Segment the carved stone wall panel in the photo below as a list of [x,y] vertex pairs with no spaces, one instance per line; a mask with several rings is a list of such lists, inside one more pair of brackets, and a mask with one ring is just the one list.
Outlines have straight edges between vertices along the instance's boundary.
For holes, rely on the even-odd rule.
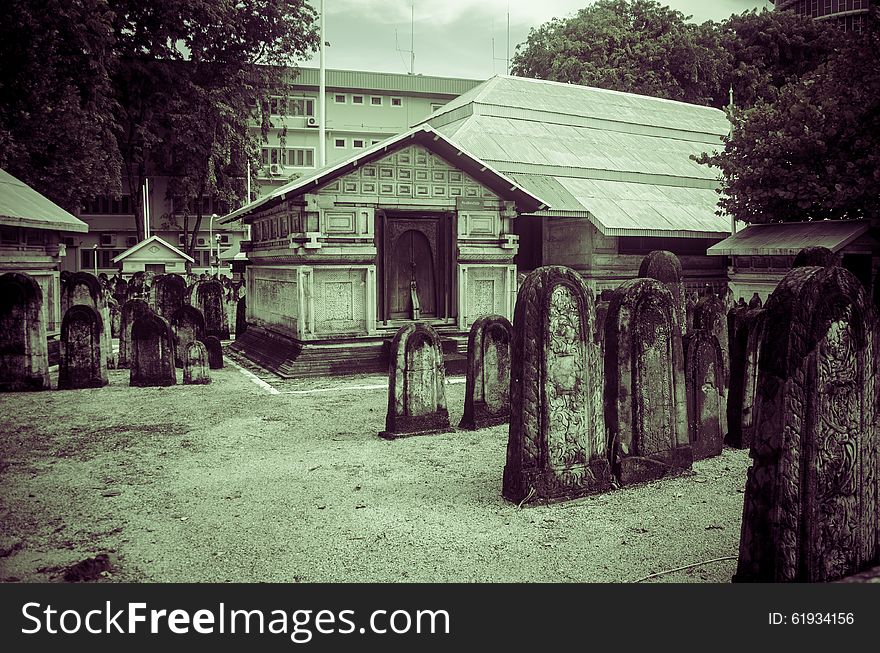
[[751,450],[753,461],[746,486],[739,560],[735,580],[827,582],[846,576],[878,562],[878,514],[876,356],[877,321],[869,300],[858,279],[841,267],[807,267],[793,268],[778,285],[765,306],[765,324],[761,340],[755,411],[755,435]]
[[595,338],[595,312],[593,294],[576,271],[560,266],[549,266],[536,269],[526,277],[517,297],[512,343],[510,400],[511,410],[507,457],[502,494],[510,501],[518,502],[527,498],[546,501],[564,499],[607,490],[612,484],[606,452],[599,348]]
[[360,268],[316,267],[314,271],[314,288],[315,331],[319,334],[331,334],[346,333],[367,334],[367,268]]

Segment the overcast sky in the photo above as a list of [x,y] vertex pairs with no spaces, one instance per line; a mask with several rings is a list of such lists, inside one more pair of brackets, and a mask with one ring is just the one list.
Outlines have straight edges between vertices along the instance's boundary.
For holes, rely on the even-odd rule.
[[[326,49],[327,68],[404,73],[409,72],[410,62],[411,7],[414,7],[415,74],[485,79],[496,73],[504,73],[506,66],[507,22],[508,6],[510,17],[510,51],[512,56],[516,45],[525,41],[530,28],[537,27],[553,18],[573,15],[578,9],[593,3],[587,0],[455,0],[326,0],[326,39],[331,45]],[[733,14],[756,8],[772,8],[772,2],[765,0],[667,0],[668,6],[692,17],[692,21],[721,20]],[[304,66],[318,67],[316,56]],[[317,9],[321,0],[308,0]]]

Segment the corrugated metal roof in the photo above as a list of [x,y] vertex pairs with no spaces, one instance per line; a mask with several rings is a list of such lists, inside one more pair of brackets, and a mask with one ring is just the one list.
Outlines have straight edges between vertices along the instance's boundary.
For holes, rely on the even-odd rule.
[[795,255],[804,248],[819,246],[829,248],[833,253],[838,251],[869,230],[871,224],[865,220],[844,221],[840,220],[825,220],[823,221],[751,225],[710,247],[706,253],[710,255],[739,255],[743,256],[760,255]]
[[[345,90],[382,91],[394,93],[434,96],[447,96],[452,99],[483,83],[483,80],[376,72],[326,69],[326,86],[329,91]],[[299,72],[290,82],[294,87],[300,86],[318,89],[319,85],[319,69],[300,67]]]
[[4,170],[0,169],[0,224],[7,226],[14,226],[82,233],[88,232],[88,225],[41,194]]

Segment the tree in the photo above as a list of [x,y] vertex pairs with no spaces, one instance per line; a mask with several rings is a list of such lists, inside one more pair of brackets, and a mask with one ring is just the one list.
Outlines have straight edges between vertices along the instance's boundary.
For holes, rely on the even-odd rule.
[[570,18],[553,20],[530,32],[524,47],[519,45],[513,58],[513,73],[518,75],[579,84],[703,104],[719,96],[723,76],[729,64],[725,53],[718,43],[718,34],[711,23],[702,26],[688,23],[684,15],[652,0],[600,0]]
[[697,161],[718,167],[723,173],[720,209],[748,223],[854,218],[880,218],[880,62],[876,55],[880,48],[880,32],[875,28],[862,35],[837,34],[841,50],[815,70],[783,87],[775,102],[759,100],[753,108],[734,110],[732,135],[726,139],[724,151],[715,155],[704,155]]
[[118,195],[120,167],[113,116],[114,102],[111,84],[114,39],[111,14],[105,0],[7,0],[0,4],[0,92],[0,166],[71,212],[77,212],[84,199],[100,194]]

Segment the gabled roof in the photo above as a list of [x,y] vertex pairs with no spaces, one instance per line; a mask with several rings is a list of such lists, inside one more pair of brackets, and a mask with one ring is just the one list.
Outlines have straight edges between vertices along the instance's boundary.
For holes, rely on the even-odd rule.
[[758,224],[751,225],[708,248],[707,255],[721,256],[795,255],[804,248],[818,246],[825,247],[836,253],[870,230],[870,220],[824,220],[808,222]]
[[716,215],[718,174],[690,157],[719,150],[730,124],[721,110],[664,99],[555,82],[498,75],[441,108],[424,121],[551,204],[538,215],[582,216],[591,220],[602,233],[613,235],[674,235],[695,237],[716,236],[730,232],[728,217]]
[[194,263],[195,259],[158,236],[154,235],[131,247],[112,259],[112,263],[118,263],[132,255],[150,244],[154,243],[169,250],[178,256]]
[[520,209],[527,212],[536,211],[546,207],[547,203],[509,177],[487,164],[460,145],[437,131],[429,125],[425,124],[410,129],[398,135],[385,140],[343,161],[321,168],[309,176],[297,179],[274,190],[267,195],[221,218],[219,223],[224,224],[241,218],[246,219],[256,211],[266,209],[288,199],[302,195],[338,177],[348,173],[360,166],[380,158],[392,151],[417,142],[448,161],[452,165],[467,173],[502,197],[514,200]]
[[7,226],[17,226],[29,228],[84,233],[88,232],[88,225],[29,186],[4,170],[0,169],[0,224]]

